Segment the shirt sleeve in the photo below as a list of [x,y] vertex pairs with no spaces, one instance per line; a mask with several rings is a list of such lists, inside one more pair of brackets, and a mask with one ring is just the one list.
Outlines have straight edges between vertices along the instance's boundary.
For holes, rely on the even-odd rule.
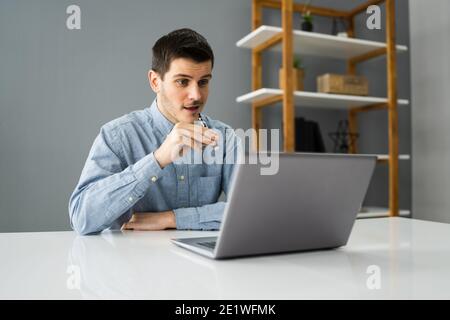
[[125,167],[118,141],[113,130],[102,129],[94,142],[87,159],[79,181],[69,201],[69,208],[70,224],[75,231],[82,235],[99,232],[110,227],[115,221],[130,210],[144,195],[150,184],[156,181],[163,171],[154,156],[153,152],[144,157],[132,165]]
[[187,230],[217,230],[220,228],[220,224],[222,220],[223,213],[226,203],[224,202],[218,202],[206,205],[199,207],[179,208],[173,210],[175,214],[176,224],[176,229]]
[[[226,202],[218,202],[198,207],[180,208],[173,210],[175,214],[176,224],[176,229],[205,230],[218,230],[220,227]],[[235,168],[235,164],[241,159],[242,151],[241,141],[231,128],[226,130],[225,139],[225,145],[224,162],[222,166],[222,189],[226,195],[228,195]]]

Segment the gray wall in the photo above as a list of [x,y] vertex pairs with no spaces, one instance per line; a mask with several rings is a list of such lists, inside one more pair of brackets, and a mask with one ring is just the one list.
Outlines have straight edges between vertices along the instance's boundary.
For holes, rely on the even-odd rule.
[[413,111],[412,115],[413,159],[413,208],[415,218],[450,223],[450,199],[449,195],[450,185],[450,130],[449,126],[450,112],[450,64],[449,60],[450,50],[450,2],[446,0],[437,0],[429,1],[414,0],[410,1],[412,86]]
[[[59,230],[69,230],[67,205],[69,197],[77,182],[90,147],[102,124],[131,111],[149,106],[154,97],[147,81],[147,72],[150,67],[151,47],[160,36],[180,27],[190,27],[202,33],[209,41],[216,55],[216,62],[207,110],[210,115],[234,126],[246,128],[250,125],[250,112],[245,106],[236,104],[235,99],[249,83],[251,71],[243,57],[244,53],[233,44],[251,28],[251,2],[238,0],[216,1],[203,0],[125,1],[112,0],[80,1],[42,0],[37,1],[1,0],[0,6],[0,232]],[[81,6],[81,30],[67,30],[66,25],[66,7],[75,3]]]
[[[42,0],[38,1],[1,0],[0,6],[0,232],[69,230],[67,207],[68,199],[77,181],[90,147],[102,124],[131,111],[149,106],[154,96],[147,83],[146,74],[150,66],[150,48],[161,35],[180,27],[190,27],[202,33],[210,42],[216,55],[216,62],[207,113],[237,128],[250,128],[250,107],[234,103],[236,97],[251,90],[251,52],[234,47],[235,42],[249,32],[251,27],[251,0],[127,1],[111,0],[81,1]],[[384,112],[361,117],[360,148],[363,153],[387,152],[387,118]],[[297,107],[297,114],[320,122],[329,151],[332,146],[327,133],[335,130],[338,120],[346,117],[345,113],[333,111],[314,111]],[[315,90],[315,75],[327,72],[345,72],[345,65],[340,61],[304,58],[307,71],[306,90]],[[379,167],[377,171],[366,200],[368,204],[387,205],[387,168]],[[384,96],[386,88],[383,58],[366,64],[361,72],[370,74],[372,94]],[[409,45],[407,1],[398,1],[397,30],[399,43]],[[400,151],[406,154],[410,152],[410,113],[407,107],[400,111]],[[276,87],[280,56],[264,54],[264,83]],[[399,58],[399,98],[409,98],[409,53]],[[82,30],[71,30],[66,29],[66,7],[71,4],[79,4],[82,12]],[[410,208],[409,162],[401,164],[401,208]],[[269,108],[263,113],[266,127],[281,127],[281,115],[278,108]],[[357,27],[357,35],[370,39],[384,41],[384,24],[382,31],[370,31],[362,27]],[[349,9],[362,1],[317,1],[313,4]],[[263,17],[266,24],[280,25],[279,13],[267,11]],[[329,19],[316,19],[316,31],[329,32],[332,26]],[[364,26],[364,20],[356,25]],[[299,16],[294,19],[299,25]]]

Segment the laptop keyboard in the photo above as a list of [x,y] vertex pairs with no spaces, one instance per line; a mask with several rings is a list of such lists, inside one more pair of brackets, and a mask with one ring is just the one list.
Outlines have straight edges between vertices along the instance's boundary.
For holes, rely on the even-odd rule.
[[198,242],[198,244],[209,248],[214,249],[216,245],[216,241],[210,241],[208,242]]

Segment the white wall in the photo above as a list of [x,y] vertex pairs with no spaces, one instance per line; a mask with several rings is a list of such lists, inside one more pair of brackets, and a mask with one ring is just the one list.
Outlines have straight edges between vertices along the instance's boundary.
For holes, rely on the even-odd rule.
[[410,32],[412,87],[412,133],[413,209],[413,218],[450,223],[450,81],[450,0],[434,0],[430,1],[416,0],[410,0]]

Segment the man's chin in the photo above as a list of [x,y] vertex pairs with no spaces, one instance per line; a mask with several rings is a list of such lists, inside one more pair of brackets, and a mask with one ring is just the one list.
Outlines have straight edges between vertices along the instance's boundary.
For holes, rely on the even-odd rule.
[[192,111],[184,109],[181,112],[179,119],[182,122],[194,123],[193,122],[198,120],[201,108],[195,111]]

